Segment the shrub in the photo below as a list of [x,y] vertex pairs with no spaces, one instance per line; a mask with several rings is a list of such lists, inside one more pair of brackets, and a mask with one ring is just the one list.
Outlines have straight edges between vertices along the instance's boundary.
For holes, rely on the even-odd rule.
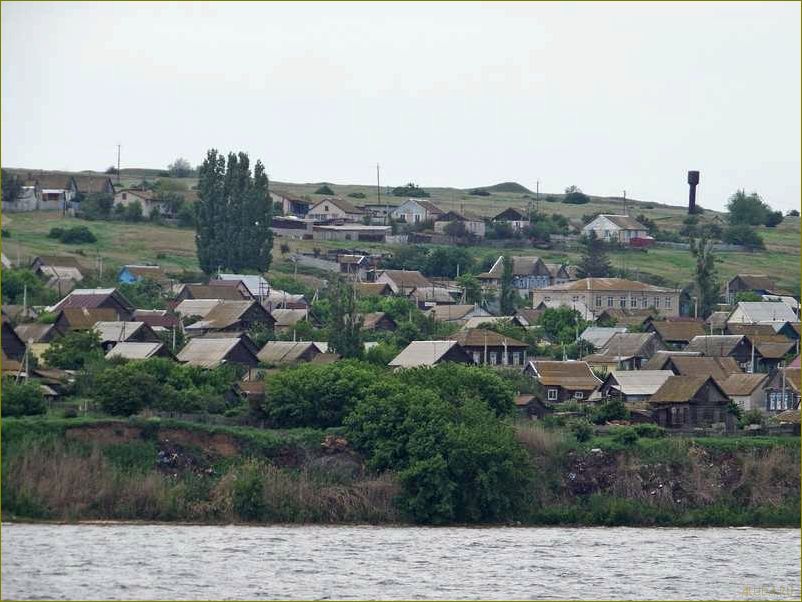
[[565,189],[565,195],[563,199],[563,203],[570,204],[580,205],[581,204],[587,204],[591,199],[586,195],[576,186],[570,186]]
[[[97,242],[97,239],[90,229],[85,226],[77,226],[61,230],[57,238],[64,244],[73,244],[92,243]],[[51,235],[53,232],[51,229]]]
[[125,212],[123,218],[125,221],[132,222],[140,222],[143,217],[143,209],[141,203],[138,201],[134,201],[125,206]]
[[634,430],[639,437],[646,438],[657,438],[664,437],[666,433],[665,429],[654,424],[648,423],[633,425]]
[[195,227],[196,221],[196,205],[183,204],[176,215],[177,220],[179,227],[186,228],[190,228]]
[[603,424],[611,420],[623,420],[629,418],[629,413],[623,401],[617,399],[613,399],[599,405],[593,413],[592,420],[595,424]]
[[575,419],[568,422],[567,426],[574,435],[578,442],[585,442],[590,440],[593,434],[594,430],[591,424],[586,420]]
[[638,441],[639,436],[635,429],[631,427],[618,427],[612,431],[612,437],[614,441],[620,444],[628,446],[634,445]]
[[233,509],[240,518],[247,521],[255,521],[261,519],[265,511],[265,502],[263,492],[263,485],[258,465],[250,463],[238,470],[233,489]]
[[361,199],[365,199],[366,197],[365,193],[359,192],[353,192],[346,195],[351,198]]
[[7,377],[2,380],[2,416],[23,416],[44,414],[46,411],[45,401],[39,384],[35,381],[29,380],[16,383],[13,378]]
[[759,410],[754,409],[743,413],[739,420],[739,426],[743,427],[753,424],[762,425],[765,421],[765,415]]
[[52,228],[51,228],[48,234],[48,238],[59,239],[61,238],[64,232],[64,228],[58,227],[54,227]]
[[742,245],[752,250],[765,248],[764,241],[758,232],[752,227],[746,224],[731,225],[723,232],[722,240],[726,243],[731,244]]
[[422,188],[418,186],[414,183],[410,182],[404,186],[395,187],[392,191],[392,195],[398,197],[427,198],[431,195]]
[[102,358],[103,354],[98,334],[93,330],[86,331],[72,331],[53,341],[44,353],[43,358],[47,365],[67,370],[78,370],[84,368],[86,364],[94,359]]
[[335,194],[332,188],[328,185],[324,184],[315,190],[314,194],[323,195],[333,196]]
[[774,211],[772,212],[768,212],[765,222],[764,222],[766,227],[775,227],[783,221],[784,217],[781,211]]
[[469,190],[469,194],[473,196],[483,196],[481,197],[491,196],[491,193],[486,190],[482,189],[474,189],[470,191]]
[[787,211],[787,216],[792,217],[798,217],[801,215],[800,214],[799,210],[795,209],[794,209]]

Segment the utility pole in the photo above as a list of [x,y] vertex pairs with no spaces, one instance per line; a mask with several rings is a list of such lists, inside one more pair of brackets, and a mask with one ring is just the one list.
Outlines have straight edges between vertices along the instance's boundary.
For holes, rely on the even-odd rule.
[[624,211],[624,215],[628,215],[627,195],[626,190],[623,190],[623,197]]
[[536,210],[538,214],[540,211],[540,205],[539,184],[539,178],[536,182]]
[[[380,207],[381,203],[381,198],[380,175],[380,167],[379,163],[376,164],[377,184],[377,203]],[[385,208],[384,225],[388,225],[389,219],[389,207],[385,203]]]
[[117,147],[117,180],[118,186],[120,183],[120,156],[121,146],[118,142]]

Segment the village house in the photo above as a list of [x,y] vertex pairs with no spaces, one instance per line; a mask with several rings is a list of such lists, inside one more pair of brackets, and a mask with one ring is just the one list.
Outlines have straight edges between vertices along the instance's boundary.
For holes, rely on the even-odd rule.
[[143,322],[127,321],[98,321],[93,326],[93,330],[97,333],[104,352],[107,352],[120,342],[126,342],[155,343],[162,342],[159,337],[148,325]]
[[671,349],[682,350],[696,336],[701,336],[706,335],[702,321],[684,320],[650,320],[645,328],[646,332],[655,332],[664,345],[666,349]]
[[258,359],[262,364],[270,366],[280,366],[292,364],[311,362],[324,353],[314,342],[276,341],[268,341],[265,345],[258,353]]
[[473,363],[472,357],[464,350],[458,342],[449,340],[450,341],[413,341],[396,356],[388,365],[395,368],[405,368],[431,366],[446,362],[469,364]]
[[223,302],[221,299],[185,299],[176,305],[173,310],[175,314],[179,316],[184,321],[193,318],[198,318],[202,319],[217,305]]
[[392,332],[397,329],[397,323],[389,315],[384,312],[372,312],[363,315],[363,322],[362,329],[366,331],[377,331]]
[[[552,272],[540,258],[535,256],[511,256],[513,267],[512,286],[521,297],[528,298],[533,289],[545,288],[553,284],[552,279]],[[497,289],[501,288],[501,281],[504,269],[504,256],[499,256],[488,272],[480,273],[477,277],[484,286]]]
[[275,309],[270,312],[275,321],[274,326],[275,333],[282,333],[290,331],[294,328],[297,323],[308,319],[309,312],[307,308],[302,309]]
[[757,324],[767,324],[769,325],[777,323],[794,322],[799,321],[793,309],[784,303],[780,302],[763,302],[739,302],[728,318],[728,325],[736,323]]
[[740,335],[705,335],[695,337],[690,341],[685,350],[699,352],[701,355],[709,357],[732,357],[744,371],[749,371],[752,363],[752,344],[746,336]]
[[308,212],[308,217],[317,221],[323,222],[334,221],[361,222],[366,213],[347,200],[336,198],[326,198],[311,206]]
[[134,306],[115,288],[96,288],[94,289],[75,289],[53,306],[47,308],[47,312],[56,313],[64,309],[112,309],[117,313],[117,320],[129,321],[133,318]]
[[798,409],[800,405],[800,378],[802,378],[802,372],[799,367],[786,367],[775,371],[769,375],[764,385],[763,410],[770,413],[775,413],[791,409]]
[[259,361],[251,346],[242,339],[245,337],[228,337],[216,338],[196,337],[189,340],[182,350],[178,353],[177,358],[179,362],[208,369],[212,369],[225,364],[238,364],[252,368],[257,366]]
[[387,284],[395,295],[406,296],[417,288],[431,288],[434,284],[416,270],[382,270],[377,273],[374,282],[377,284]]
[[160,342],[133,342],[123,341],[115,344],[105,355],[106,359],[122,358],[131,361],[143,360],[155,357],[160,357],[170,359],[175,359],[166,346]]
[[126,284],[131,284],[145,280],[149,280],[161,284],[168,282],[168,279],[164,271],[160,266],[152,265],[125,265],[120,270],[117,278],[118,282]]
[[559,403],[571,400],[582,401],[587,401],[603,382],[592,372],[590,365],[583,361],[568,360],[570,361],[529,361],[526,366],[525,373],[538,380],[545,391],[546,401],[550,403]]
[[535,326],[538,320],[545,310],[532,308],[519,308],[515,313],[513,317],[514,322],[525,328],[531,327]]
[[121,207],[126,208],[138,202],[142,210],[142,218],[149,218],[153,215],[160,215],[168,217],[174,217],[174,213],[171,209],[171,205],[161,200],[161,196],[155,191],[132,188],[127,189],[122,189],[115,193],[113,202],[114,208]]
[[709,334],[726,334],[727,323],[727,319],[729,316],[729,312],[721,311],[713,311],[705,321],[705,325],[709,332]]
[[60,196],[46,200],[37,182],[33,181],[24,181],[21,185],[18,193],[16,197],[12,199],[2,201],[2,212],[5,213],[39,211],[40,210],[58,210],[65,206],[64,197]]
[[466,352],[470,354],[475,364],[488,365],[525,366],[528,345],[522,341],[485,329],[478,328],[466,330],[460,330],[447,338],[457,341]]
[[583,358],[590,366],[604,372],[623,370],[638,370],[659,350],[665,349],[664,345],[655,333],[616,333],[609,340],[606,346],[598,352],[588,355]]
[[480,217],[471,213],[465,212],[449,211],[438,216],[434,223],[434,232],[441,234],[447,234],[446,227],[453,222],[462,222],[467,234],[480,238],[485,238],[486,226],[484,220]]
[[367,225],[359,223],[348,223],[340,225],[317,225],[313,226],[313,239],[324,241],[356,241],[382,243],[387,241],[387,237],[392,234],[392,230],[391,226],[374,225]]
[[261,275],[225,273],[217,273],[209,282],[209,286],[235,286],[245,294],[250,295],[251,298],[263,301],[265,296],[269,294],[271,287],[269,283]]
[[520,232],[529,226],[530,221],[527,214],[520,210],[510,207],[509,207],[492,217],[491,221],[495,223],[504,223],[509,225],[514,232]]
[[747,337],[753,346],[753,357],[750,361],[752,372],[771,372],[787,359],[795,353],[797,345],[794,341],[790,341],[778,334],[773,337]]
[[258,326],[272,330],[276,320],[261,304],[255,301],[222,301],[212,307],[201,320],[185,326],[185,332],[190,336],[203,334],[214,331],[233,332],[242,332]]
[[666,380],[649,401],[656,423],[660,426],[671,429],[689,429],[710,427],[716,424],[723,424],[728,432],[735,429],[735,417],[729,410],[728,406],[730,399],[712,377],[672,376]]
[[533,308],[543,302],[556,301],[569,306],[573,303],[582,302],[599,316],[606,309],[639,309],[643,310],[652,309],[658,310],[662,316],[679,316],[679,290],[655,286],[641,282],[617,278],[585,278],[574,281],[537,289],[532,292]]
[[669,370],[675,375],[697,377],[701,376],[714,378],[720,384],[724,383],[730,375],[743,373],[735,359],[731,357],[708,357],[695,354],[694,355],[659,351],[643,366],[643,370]]
[[428,287],[417,287],[409,293],[408,298],[420,308],[424,310],[437,305],[441,305],[456,304],[457,302],[449,289],[435,285]]
[[598,238],[607,242],[611,242],[628,245],[635,239],[648,240],[650,239],[647,228],[635,219],[627,215],[600,214],[582,228],[582,234],[588,236],[593,232]]
[[435,222],[444,212],[431,202],[426,200],[408,199],[400,205],[394,208],[390,214],[392,218],[409,224],[416,224],[426,222]]
[[381,297],[393,295],[393,290],[387,282],[357,282],[355,285],[355,289],[358,296],[362,297],[379,296]]
[[147,324],[156,332],[164,332],[179,327],[179,318],[174,314],[170,313],[166,310],[152,310],[136,309],[132,318],[136,321],[141,321]]
[[731,374],[721,384],[722,389],[730,398],[734,402],[740,407],[742,411],[759,410],[765,410],[764,388],[768,378],[768,374],[755,374],[742,373],[738,374]]
[[215,285],[191,284],[183,284],[174,298],[174,302],[177,304],[187,300],[215,300],[242,301],[251,299],[250,294],[245,287]]
[[27,344],[32,343],[47,343],[51,342],[62,334],[56,327],[55,324],[46,324],[33,322],[31,323],[21,324],[15,327],[15,331],[20,338]]
[[739,293],[744,293],[748,292],[760,295],[782,294],[772,279],[764,274],[737,274],[728,280],[722,288],[722,293],[727,304],[735,304],[736,298]]
[[604,349],[614,334],[619,333],[623,333],[627,331],[626,327],[621,326],[611,327],[589,326],[580,334],[580,339],[591,346],[594,349]]
[[452,305],[437,305],[431,308],[428,312],[439,322],[456,323],[462,325],[472,318],[490,316],[491,314],[486,310],[477,305],[461,304],[456,304]]
[[626,403],[636,403],[648,401],[659,389],[669,377],[675,374],[669,370],[638,370],[634,371],[628,371],[610,372],[599,389],[603,398],[618,399]]
[[799,321],[793,322],[775,323],[771,325],[776,334],[783,336],[790,340],[798,342],[800,339],[800,329],[801,325]]
[[65,334],[71,331],[80,331],[91,330],[97,322],[104,321],[116,321],[122,319],[119,311],[113,307],[105,308],[98,308],[76,307],[74,308],[65,308],[58,312],[53,325],[59,333]]
[[15,331],[7,317],[3,314],[2,319],[2,332],[0,332],[0,344],[4,357],[18,361],[22,361],[26,351],[26,344]]
[[43,255],[35,257],[31,264],[31,270],[44,281],[46,286],[54,290],[61,296],[65,295],[74,289],[76,285],[84,279],[83,269],[75,257],[63,256],[47,256]]
[[270,196],[275,206],[279,208],[282,215],[287,216],[294,215],[302,218],[308,214],[312,205],[311,201],[287,192],[270,190]]

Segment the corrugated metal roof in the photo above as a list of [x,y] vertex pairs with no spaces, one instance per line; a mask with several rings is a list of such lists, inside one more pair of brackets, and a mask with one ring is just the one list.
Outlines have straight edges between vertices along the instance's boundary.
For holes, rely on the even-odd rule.
[[432,366],[439,362],[445,354],[449,352],[452,348],[460,345],[455,341],[413,341],[392,360],[388,365],[395,367],[403,367]]
[[620,391],[625,395],[654,395],[670,376],[674,376],[673,372],[669,370],[635,370],[631,371],[619,371],[610,376],[619,384],[612,387]]
[[141,328],[146,327],[145,322],[123,321],[99,321],[94,324],[94,330],[97,331],[101,342],[111,342],[126,341],[132,336]]
[[240,339],[236,338],[192,338],[180,352],[177,357],[178,361],[205,368],[214,368],[220,365],[225,359],[227,354],[239,344],[241,344]]
[[585,341],[591,344],[594,348],[599,349],[604,348],[614,334],[626,332],[626,327],[602,327],[592,326],[587,328],[581,333],[580,338]]
[[308,317],[308,309],[276,309],[271,312],[271,314],[276,321],[275,325],[279,327],[285,327],[292,326]]

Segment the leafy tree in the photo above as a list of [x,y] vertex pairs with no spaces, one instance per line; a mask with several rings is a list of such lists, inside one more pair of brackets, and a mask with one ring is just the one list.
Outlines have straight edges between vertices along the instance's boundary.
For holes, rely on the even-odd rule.
[[607,252],[607,244],[602,240],[597,237],[595,231],[591,231],[589,235],[580,237],[581,254],[578,266],[578,274],[580,278],[597,277],[609,277],[611,272],[611,264]]
[[427,198],[431,195],[422,188],[418,186],[414,183],[410,182],[404,186],[395,187],[392,191],[392,195],[398,197]]
[[44,414],[46,410],[46,406],[42,391],[38,382],[34,380],[26,380],[17,382],[11,377],[5,377],[2,381],[2,416],[22,416]]
[[43,359],[47,365],[63,369],[79,370],[89,361],[93,359],[102,358],[103,354],[98,333],[92,329],[85,331],[72,331],[53,341],[43,355]]
[[7,268],[2,270],[2,278],[0,282],[2,289],[2,304],[22,304],[24,295],[27,287],[27,305],[49,305],[57,300],[57,293],[51,289],[47,288],[42,281],[30,269],[19,269]]
[[453,247],[436,247],[430,250],[425,259],[423,266],[423,272],[428,276],[439,276],[451,278],[455,277],[458,273],[463,274],[472,270],[474,265],[474,259],[470,252],[465,248]]
[[98,219],[102,220],[110,218],[112,209],[114,205],[114,199],[111,194],[103,193],[90,193],[80,204],[80,210],[81,214],[85,219],[92,220]]
[[112,165],[106,169],[104,173],[108,175],[116,175],[118,174],[118,170],[116,166]]
[[578,332],[582,332],[586,326],[585,322],[578,311],[567,307],[561,307],[557,308],[546,308],[537,320],[537,325],[542,328],[544,336],[552,342],[569,344],[576,340]]
[[448,223],[444,226],[443,231],[446,235],[459,239],[467,237],[470,234],[467,229],[464,222],[460,220],[453,220]]
[[597,406],[591,417],[592,422],[596,424],[603,424],[612,420],[624,420],[629,418],[629,412],[622,400],[618,399],[611,399],[600,405]]
[[729,211],[729,219],[731,224],[736,225],[765,225],[772,228],[782,222],[783,216],[781,211],[772,211],[769,205],[765,203],[759,195],[755,192],[747,195],[744,190],[739,190],[729,198],[727,207]]
[[359,192],[352,192],[347,194],[348,197],[352,198],[361,199],[365,199],[366,197],[365,193]]
[[657,223],[643,214],[639,214],[636,218],[637,221],[646,227],[649,235],[654,237],[659,230]]
[[183,204],[179,209],[176,215],[179,227],[186,228],[195,228],[197,224],[197,205]]
[[314,194],[324,195],[331,196],[335,195],[335,193],[331,187],[326,184],[324,184],[315,190]]
[[482,287],[480,282],[476,276],[472,274],[461,274],[456,280],[459,286],[463,289],[464,295],[464,302],[469,304],[482,302]]
[[503,269],[500,284],[500,310],[502,315],[511,315],[515,310],[515,296],[517,293],[513,287],[513,259],[508,255],[504,255],[502,259]]
[[138,201],[134,201],[126,205],[124,216],[125,221],[132,222],[141,222],[143,215],[143,209],[141,203]]
[[360,358],[364,352],[361,331],[363,319],[359,314],[357,308],[356,294],[354,286],[343,278],[335,278],[330,286],[329,297],[331,305],[331,313],[329,342],[332,350],[345,358]]
[[189,162],[185,159],[180,157],[168,166],[168,171],[171,176],[177,178],[183,178],[191,176],[193,174],[193,170]]
[[56,227],[52,228],[48,234],[48,238],[55,238],[66,244],[95,243],[97,239],[89,228],[85,226],[76,226],[69,228],[64,228]]
[[563,199],[563,203],[570,204],[586,204],[591,200],[587,195],[583,193],[579,187],[573,185],[565,188],[565,195]]
[[136,307],[142,309],[164,309],[166,305],[165,292],[159,283],[149,278],[145,278],[132,283],[122,283],[118,285],[118,289],[123,296],[131,302]]
[[258,160],[251,174],[249,158],[245,153],[229,154],[227,160],[212,148],[199,169],[196,240],[199,263],[204,272],[209,274],[220,268],[239,272],[244,270],[267,271],[271,262],[272,240],[271,224],[272,206],[268,192],[268,181],[263,164]]
[[715,265],[716,259],[714,254],[712,241],[703,238],[699,240],[691,239],[691,250],[696,262],[695,268],[694,285],[698,298],[698,310],[701,317],[707,317],[713,312],[718,302],[719,294],[719,284]]
[[145,372],[131,369],[126,365],[107,370],[98,375],[95,380],[93,397],[99,401],[103,411],[112,415],[121,416],[130,416],[138,413],[147,407],[151,406],[164,395],[163,389],[155,377]]
[[751,250],[760,250],[765,248],[764,241],[758,232],[752,227],[746,224],[731,225],[725,230],[722,239],[726,243],[740,245],[744,246]]
[[0,171],[0,180],[2,180],[2,203],[11,203],[17,200],[22,191],[22,180],[16,175],[4,169]]
[[736,294],[735,299],[735,303],[744,302],[760,302],[764,301],[762,296],[752,291],[743,291]]
[[787,211],[787,216],[792,217],[798,217],[801,215],[800,214],[799,210],[795,209],[794,209]]
[[784,217],[781,211],[769,211],[764,222],[766,227],[775,227],[783,221]]

